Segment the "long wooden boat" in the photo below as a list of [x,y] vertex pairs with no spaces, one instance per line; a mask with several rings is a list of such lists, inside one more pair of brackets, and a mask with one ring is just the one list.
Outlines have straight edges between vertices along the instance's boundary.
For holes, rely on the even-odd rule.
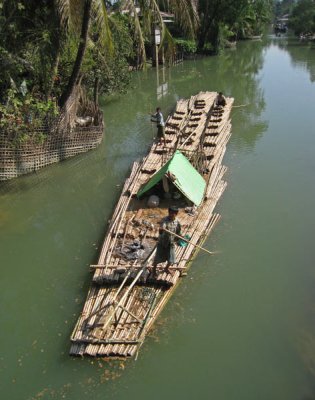
[[[194,245],[201,245],[220,218],[214,211],[215,206],[226,186],[223,178],[226,168],[222,163],[227,143],[231,135],[230,113],[234,98],[227,98],[227,105],[222,109],[218,109],[215,105],[216,92],[202,92],[188,99],[179,100],[173,113],[167,118],[165,131],[166,137],[166,146],[154,142],[149,152],[143,159],[133,164],[130,175],[126,180],[121,194],[111,219],[97,264],[90,266],[93,276],[91,285],[81,314],[72,333],[70,355],[123,358],[137,355],[147,333],[178,284],[186,272],[198,248]],[[177,205],[180,209],[178,217],[181,223],[183,235],[188,235],[190,243],[184,247],[176,246],[177,263],[168,274],[165,270],[165,265],[160,264],[157,276],[150,272],[156,248],[160,220],[166,215],[169,205]],[[186,179],[182,186],[176,182],[177,177],[169,173],[176,159],[184,160],[189,170],[193,169],[205,182],[201,200],[197,207],[189,186],[194,183]],[[155,207],[148,207],[147,187],[153,186],[160,194],[166,192],[163,196],[159,196],[160,203]],[[180,166],[177,170],[180,175],[185,170]],[[158,181],[160,186],[154,186]]]

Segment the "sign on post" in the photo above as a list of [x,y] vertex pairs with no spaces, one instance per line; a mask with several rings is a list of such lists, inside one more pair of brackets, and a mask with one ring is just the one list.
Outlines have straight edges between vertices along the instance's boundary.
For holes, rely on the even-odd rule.
[[154,39],[155,45],[160,45],[161,41],[161,32],[160,28],[156,27],[155,26],[154,33]]

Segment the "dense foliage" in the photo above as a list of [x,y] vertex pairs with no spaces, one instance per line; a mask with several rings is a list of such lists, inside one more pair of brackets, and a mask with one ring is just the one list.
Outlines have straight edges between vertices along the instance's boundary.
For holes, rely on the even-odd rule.
[[175,39],[175,43],[177,48],[182,52],[185,54],[193,54],[197,52],[197,46],[196,41],[192,40],[182,39]]
[[57,114],[57,106],[51,94],[51,90],[54,83],[54,77],[52,73],[59,33],[57,18],[52,0],[43,0],[40,8],[36,1],[23,0],[19,1],[1,1],[0,6],[0,62],[2,67],[0,71],[0,127],[13,129],[17,126],[22,132],[28,123],[36,126],[45,123]]
[[290,16],[289,25],[294,31],[296,35],[305,34],[311,36],[315,34],[315,0],[299,0],[293,9]]
[[[0,126],[21,127],[23,123],[44,124],[51,116],[56,115],[62,98],[66,101],[73,89],[67,91],[75,67],[77,67],[77,75],[73,82],[76,86],[78,83],[89,92],[94,94],[95,99],[100,94],[124,91],[129,83],[129,63],[133,56],[133,41],[130,35],[130,24],[128,18],[113,14],[105,27],[106,8],[97,8],[102,2],[92,4],[88,18],[88,30],[84,49],[80,63],[76,63],[78,56],[78,50],[82,42],[82,29],[84,13],[84,7],[88,1],[76,1],[44,0],[40,2],[36,0],[2,0],[0,4],[0,62],[3,67],[0,71]],[[100,19],[101,12],[105,18]]]
[[283,0],[279,1],[276,1],[275,4],[275,17],[280,17],[291,13],[296,3],[296,0]]
[[[80,92],[97,103],[100,95],[125,91],[128,85],[132,67],[145,67],[147,55],[152,53],[152,28],[158,26],[161,30],[161,43],[158,50],[164,50],[165,57],[170,57],[175,53],[176,46],[185,53],[206,52],[216,53],[227,41],[262,33],[263,25],[270,19],[272,0],[157,0],[123,0],[117,1],[91,0],[0,0],[0,60],[2,67],[0,71],[0,127],[21,127],[28,124],[36,125],[45,124],[55,116],[73,94],[75,88],[80,87]],[[170,13],[173,23],[165,25],[161,11]]]
[[208,51],[217,52],[224,44],[224,40],[237,39],[242,39],[261,34],[265,25],[271,18],[273,3],[271,0],[240,0],[236,1],[232,0],[198,0],[198,11],[200,18],[200,28],[198,34],[198,46],[200,51]]

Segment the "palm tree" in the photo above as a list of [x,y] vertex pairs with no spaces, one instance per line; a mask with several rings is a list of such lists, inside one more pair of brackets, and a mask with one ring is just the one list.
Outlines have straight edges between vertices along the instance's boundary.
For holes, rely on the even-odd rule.
[[[152,25],[158,25],[161,29],[162,42],[171,44],[172,38],[163,20],[161,13],[162,10],[174,13],[175,20],[177,21],[185,33],[190,37],[194,37],[198,26],[198,17],[195,0],[168,0],[168,2],[156,0],[139,0],[136,2],[133,0],[121,0],[120,9],[128,10],[134,21],[135,33],[135,39],[138,49],[138,58],[141,65],[143,66],[146,58],[145,47],[145,39],[151,36]],[[141,21],[138,12],[139,7],[140,9]]]
[[208,41],[212,44],[214,51],[218,50],[220,43],[220,36],[225,33],[234,32],[235,36],[243,38],[251,34],[257,34],[268,20],[272,6],[272,0],[198,0],[198,10],[201,22],[201,26],[199,34],[199,49],[203,49],[204,45]]
[[98,35],[97,44],[103,47],[111,47],[111,37],[108,25],[108,19],[106,7],[103,0],[56,0],[56,5],[58,9],[60,17],[60,21],[63,28],[70,32],[78,34],[78,27],[80,27],[79,42],[76,57],[68,83],[60,98],[59,103],[60,107],[64,106],[72,94],[80,79],[80,71],[89,39],[89,28],[91,20],[95,23],[98,29]]
[[[97,26],[98,34],[97,45],[104,47],[111,47],[112,45],[110,32],[108,22],[108,17],[105,0],[55,0],[56,5],[60,18],[60,24],[68,33],[77,35],[79,42],[76,57],[68,83],[60,98],[59,103],[60,107],[64,106],[72,94],[76,86],[80,80],[80,72],[86,50],[90,40],[89,33],[89,27],[92,21]],[[145,50],[145,38],[149,37],[151,33],[151,28],[153,23],[157,24],[161,27],[162,33],[162,40],[171,42],[171,37],[163,21],[161,14],[161,6],[166,2],[155,0],[139,0],[138,4],[141,10],[142,17],[140,21],[134,0],[122,0],[120,7],[129,10],[133,18],[135,30],[135,38],[138,48],[138,57],[140,65],[144,65],[146,57]],[[173,12],[183,30],[191,36],[195,33],[198,22],[198,18],[196,10],[195,2],[191,0],[169,0],[167,11]]]

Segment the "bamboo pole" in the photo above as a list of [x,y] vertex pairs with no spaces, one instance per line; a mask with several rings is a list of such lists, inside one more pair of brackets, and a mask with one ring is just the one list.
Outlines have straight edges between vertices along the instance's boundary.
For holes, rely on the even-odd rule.
[[173,232],[172,232],[165,228],[163,228],[163,230],[181,239],[190,244],[191,244],[196,247],[199,248],[199,249],[204,251],[211,255],[214,255],[215,253],[216,252],[211,252],[208,250],[198,245],[193,243],[189,240],[184,237],[181,236]]

